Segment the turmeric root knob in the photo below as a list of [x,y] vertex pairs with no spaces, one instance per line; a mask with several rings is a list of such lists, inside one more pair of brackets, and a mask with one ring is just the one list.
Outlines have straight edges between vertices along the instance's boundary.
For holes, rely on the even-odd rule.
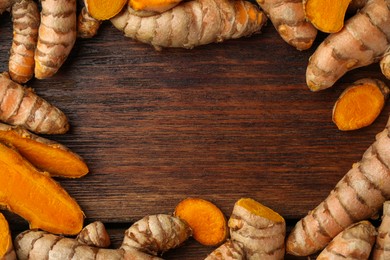
[[191,228],[193,232],[193,236],[195,240],[204,245],[211,246],[219,245],[225,241],[228,235],[228,231],[227,222],[225,217],[222,212],[217,206],[210,202],[206,200],[198,198],[188,198],[183,200],[176,206],[174,215],[187,222]]
[[384,106],[385,102],[389,95],[390,89],[382,81],[371,79],[363,79],[357,81],[343,92],[335,104],[332,117],[333,121],[339,129],[345,131],[358,129],[370,125],[378,117]]
[[119,13],[125,5],[127,2],[127,0],[106,1],[104,0],[85,0],[84,2],[87,10],[90,15],[94,18],[98,20],[107,20],[113,17]]
[[0,213],[0,259],[9,260],[11,260],[16,259],[16,255],[14,250],[13,247],[11,235],[8,223],[4,216]]

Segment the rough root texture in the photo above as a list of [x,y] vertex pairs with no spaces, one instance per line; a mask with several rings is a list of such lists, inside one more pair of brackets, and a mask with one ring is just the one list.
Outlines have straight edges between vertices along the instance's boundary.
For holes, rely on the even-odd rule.
[[383,213],[381,223],[378,229],[378,233],[376,239],[375,245],[373,249],[372,255],[372,259],[377,260],[382,260],[389,259],[389,255],[390,235],[390,228],[389,230],[390,224],[390,201],[385,201],[383,207]]
[[24,157],[36,167],[41,170],[48,172],[52,176],[72,178],[77,178],[83,176],[88,173],[89,169],[81,157],[64,146],[54,141],[35,135],[23,128],[8,125],[0,123],[0,141],[11,146],[16,148],[20,154]]
[[178,218],[173,216],[162,214],[147,216],[136,222],[125,232],[125,236],[121,247],[126,251],[132,248],[139,250],[149,254],[156,255],[181,245],[192,233],[192,231],[186,223]]
[[293,46],[299,50],[305,50],[311,47],[317,35],[317,29],[309,22],[306,19],[302,0],[256,0],[260,6],[266,13],[284,41]]
[[37,4],[31,0],[24,0],[15,3],[12,7],[13,29],[13,40],[10,52],[9,65],[9,72],[11,79],[19,83],[25,83],[33,77],[34,73],[34,65],[35,67],[34,55],[37,43],[38,35],[38,29],[40,21],[40,17]]
[[0,213],[0,259],[5,260],[16,260],[16,255],[14,250],[13,247],[11,234],[8,223],[3,214]]
[[81,38],[91,38],[95,36],[97,34],[99,29],[102,22],[102,21],[96,19],[91,16],[87,11],[85,7],[83,7],[78,17],[77,30],[77,36]]
[[84,215],[77,203],[66,192],[63,188],[50,177],[34,168],[31,164],[16,151],[0,143],[0,183],[3,183],[0,187],[0,205],[17,214],[27,220],[30,224],[30,228],[39,228],[53,233],[74,235],[79,233],[82,228]]
[[85,6],[89,14],[94,18],[98,20],[107,20],[113,17],[119,13],[128,2],[127,0],[117,0],[113,1],[99,0],[84,0]]
[[234,206],[233,211],[228,223],[230,230],[230,235],[232,240],[241,243],[246,254],[246,259],[252,260],[259,259],[284,259],[285,251],[284,243],[286,232],[286,225],[283,217],[269,208],[252,199],[244,198],[236,202]]
[[376,233],[376,229],[370,222],[366,221],[362,221],[348,227],[334,238],[324,250],[318,255],[317,260],[347,259],[359,259],[363,260],[369,258],[372,247],[375,241]]
[[390,79],[390,47],[389,47],[384,54],[380,61],[380,67],[383,75],[388,79]]
[[91,223],[84,227],[80,233],[78,235],[76,239],[78,241],[89,246],[92,246],[102,248],[106,248],[110,246],[111,241],[106,229],[103,223],[99,221],[96,221]]
[[176,206],[174,215],[185,221],[189,225],[193,232],[193,236],[195,240],[204,245],[210,246],[214,246],[219,245],[225,241],[229,233],[226,219],[222,212],[217,206],[210,202],[206,200],[198,198],[188,198],[183,200]]
[[337,32],[341,30],[344,24],[344,18],[351,0],[305,0],[304,3],[305,13],[308,20],[318,29],[323,32],[329,33],[333,33]]
[[76,13],[76,0],[41,0],[42,11],[41,12],[41,22],[39,27],[37,48],[35,52],[35,78],[42,79],[53,76],[59,69],[65,61],[73,47],[76,39],[77,20]]
[[373,123],[374,121],[379,115],[382,110],[389,95],[390,89],[381,80],[370,79],[362,79],[355,82],[342,93],[334,106],[332,116],[333,121],[337,126],[339,130],[346,131],[359,129],[367,126]]
[[310,58],[306,73],[306,81],[309,88],[313,91],[317,91],[331,87],[341,77],[348,71],[359,67],[366,66],[375,62],[378,62],[386,51],[389,45],[390,33],[390,4],[388,0],[369,0],[362,10],[346,22],[342,30],[337,33],[332,34],[325,39]]
[[33,132],[41,134],[62,134],[68,131],[69,127],[68,120],[64,113],[38,96],[30,89],[22,86],[12,81],[7,73],[2,73],[0,76],[0,121],[13,125],[17,125],[22,126]]
[[217,248],[210,254],[204,259],[206,260],[245,260],[245,253],[240,243],[229,240]]
[[162,47],[169,47],[192,48],[196,46],[247,36],[260,31],[266,20],[266,16],[259,10],[257,6],[246,1],[242,0],[230,1],[232,0],[194,0],[183,2],[175,7],[161,14],[146,17],[136,16],[130,6],[115,17],[111,21],[115,27],[124,32],[125,36],[150,44],[159,49]]
[[389,118],[386,128],[376,136],[376,140],[367,150],[364,154],[360,162],[356,163],[340,181],[331,192],[328,197],[306,216],[298,222],[293,230],[290,234],[287,241],[287,252],[294,255],[303,256],[310,255],[324,248],[334,237],[348,226],[361,220],[367,219],[377,214],[383,203],[390,195],[390,176],[388,173],[390,166],[390,139],[389,134],[390,120]]

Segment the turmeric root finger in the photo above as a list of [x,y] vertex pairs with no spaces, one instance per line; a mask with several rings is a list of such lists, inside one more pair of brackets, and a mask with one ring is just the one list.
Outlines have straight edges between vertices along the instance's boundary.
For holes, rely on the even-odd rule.
[[82,211],[76,201],[69,196],[63,188],[50,177],[34,168],[27,160],[14,150],[1,143],[0,144],[0,183],[3,183],[0,187],[0,205],[17,214],[27,220],[30,224],[30,229],[39,228],[53,233],[62,234],[77,234],[82,230],[84,216]]
[[42,79],[53,76],[60,68],[67,58],[74,45],[76,38],[77,21],[76,12],[76,0],[42,0],[41,22],[39,27],[37,47],[35,53],[35,78]]
[[13,246],[11,234],[8,223],[3,214],[0,213],[0,259],[7,260],[16,260],[16,255]]
[[242,260],[246,259],[245,256],[245,252],[244,252],[240,243],[231,241],[230,239],[216,249],[204,259],[207,260]]
[[38,35],[38,29],[40,21],[40,17],[37,4],[31,0],[23,0],[15,3],[12,7],[13,29],[13,41],[10,53],[9,66],[9,74],[13,81],[20,83],[25,83],[33,77],[35,64],[34,57],[34,53],[36,48]]
[[317,91],[331,87],[340,78],[348,71],[353,69],[371,64],[378,61],[385,52],[389,44],[388,39],[390,39],[390,11],[388,7],[388,1],[384,0],[369,0],[362,10],[354,16],[348,20],[342,30],[337,33],[332,34],[325,39],[310,58],[306,73],[306,82],[311,91]]
[[286,231],[286,226],[285,221],[282,216],[265,206],[252,199],[244,198],[237,201],[234,206],[232,214],[228,222],[230,230],[231,239],[241,244],[246,254],[246,259],[252,260],[259,259],[284,259],[285,251],[284,243]]
[[346,131],[358,129],[365,127],[373,123],[374,121],[379,115],[382,110],[389,95],[390,90],[382,81],[366,78],[368,79],[362,79],[355,82],[342,93],[336,102],[333,109],[332,118],[333,121],[337,126],[339,130]]
[[109,247],[111,243],[110,238],[105,227],[103,223],[99,221],[96,221],[89,224],[83,228],[76,238],[77,241],[89,246],[92,246],[101,248],[105,248]]
[[325,249],[318,255],[317,260],[349,259],[369,259],[370,254],[373,245],[375,241],[376,233],[376,229],[370,222],[366,221],[361,221],[350,226],[343,231],[335,237]]
[[178,203],[175,209],[174,215],[185,221],[189,225],[192,230],[194,239],[203,245],[212,246],[220,245],[222,243],[227,239],[228,235],[228,231],[227,222],[225,217],[220,209],[215,205],[209,201],[198,198],[187,198]]
[[367,219],[376,214],[384,202],[390,195],[390,175],[387,173],[390,166],[390,135],[389,131],[390,125],[390,118],[386,128],[376,136],[376,140],[367,150],[364,154],[360,162],[356,163],[338,183],[328,197],[306,216],[298,222],[290,234],[287,240],[287,252],[294,255],[303,256],[310,255],[324,248],[337,234],[350,225],[361,220]]
[[388,79],[390,79],[390,45],[389,47],[385,52],[383,55],[383,56],[380,61],[380,66],[382,74]]
[[169,47],[192,48],[196,46],[247,36],[260,31],[266,20],[266,16],[255,5],[243,0],[232,1],[228,0],[195,0],[183,2],[171,9],[161,14],[145,17],[134,15],[131,6],[110,20],[115,27],[124,32],[125,36],[153,45],[157,49],[164,47]]
[[97,33],[99,29],[102,22],[102,21],[96,19],[91,16],[88,12],[85,7],[83,7],[78,17],[77,30],[77,36],[81,38],[90,38],[94,37]]
[[88,173],[89,169],[81,157],[64,146],[59,143],[35,135],[20,127],[14,127],[0,123],[0,141],[16,148],[18,152],[39,169],[48,172],[51,176],[73,178],[77,178],[83,176]]
[[128,3],[129,6],[136,11],[143,11],[157,13],[162,13],[170,9],[179,4],[183,0],[129,0]]
[[310,22],[306,21],[302,0],[257,0],[257,2],[264,11],[269,17],[272,23],[277,30],[284,41],[293,46],[299,50],[305,50],[311,47],[317,35],[317,30]]
[[158,253],[162,253],[168,250],[176,247],[182,244],[192,233],[188,225],[183,221],[176,217],[163,214],[147,216],[136,222],[125,232],[125,236],[121,248],[127,251],[132,248],[153,255],[157,255]]
[[19,125],[24,127],[33,132],[43,134],[62,134],[68,131],[69,127],[68,120],[64,113],[38,96],[29,88],[25,88],[9,79],[8,73],[2,73],[0,76],[0,121],[13,125]]
[[383,207],[383,213],[381,223],[378,229],[378,236],[377,234],[375,245],[373,249],[372,255],[372,259],[375,260],[382,260],[389,259],[390,255],[389,249],[390,241],[390,234],[389,230],[390,222],[390,201],[385,201]]
[[84,0],[84,3],[87,10],[90,15],[94,18],[98,20],[107,20],[113,17],[119,13],[128,2],[127,0],[117,0],[113,1],[97,0]]

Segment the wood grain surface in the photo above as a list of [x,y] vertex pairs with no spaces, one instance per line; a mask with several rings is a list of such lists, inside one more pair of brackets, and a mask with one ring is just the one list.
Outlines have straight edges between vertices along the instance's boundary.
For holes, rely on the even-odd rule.
[[[63,110],[69,117],[71,128],[68,134],[46,137],[60,142],[82,156],[90,167],[90,174],[80,179],[56,179],[80,204],[86,215],[85,223],[100,219],[106,224],[113,239],[113,248],[120,245],[124,231],[130,224],[146,215],[160,213],[172,213],[176,204],[185,197],[194,196],[210,200],[220,207],[228,218],[235,201],[242,197],[251,197],[270,207],[285,217],[290,230],[297,220],[322,201],[338,181],[362,155],[366,148],[374,141],[375,135],[385,127],[390,109],[387,105],[381,115],[371,126],[352,132],[340,132],[331,121],[332,107],[340,94],[349,83],[364,77],[383,78],[377,64],[350,72],[332,88],[318,93],[310,92],[305,83],[305,72],[308,59],[316,47],[301,53],[283,42],[269,22],[259,35],[195,48],[191,50],[171,49],[156,51],[151,47],[126,38],[108,22],[104,22],[97,36],[92,39],[78,39],[70,56],[57,75],[47,80],[33,80],[28,83],[38,94]],[[165,259],[203,259],[212,249],[198,244],[191,238],[185,245],[166,254]],[[6,71],[12,36],[11,19],[8,13],[1,16],[0,51],[0,71]],[[6,213],[14,234],[26,228],[28,223],[14,215]],[[326,35],[320,34],[315,47]]]

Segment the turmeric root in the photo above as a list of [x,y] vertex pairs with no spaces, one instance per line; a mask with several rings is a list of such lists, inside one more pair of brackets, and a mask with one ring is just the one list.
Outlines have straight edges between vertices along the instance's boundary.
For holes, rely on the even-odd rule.
[[343,92],[335,104],[333,110],[332,116],[333,122],[337,125],[338,129],[345,131],[358,129],[370,125],[378,117],[384,106],[385,102],[389,95],[390,90],[382,81],[371,79],[361,79],[354,83]]
[[349,13],[353,13],[353,14],[357,12],[359,10],[364,7],[364,6],[367,2],[367,0],[351,0],[351,1],[348,7],[347,12]]
[[362,10],[346,22],[342,30],[337,33],[332,34],[325,39],[310,58],[306,73],[306,81],[309,88],[313,91],[317,91],[331,87],[334,83],[348,71],[353,69],[371,64],[378,61],[385,52],[389,44],[387,39],[390,39],[390,11],[388,7],[388,2],[384,0],[369,0]]
[[98,20],[107,20],[113,17],[119,13],[127,3],[129,1],[125,0],[106,1],[104,0],[84,0],[84,3],[87,10],[90,15],[94,18]]
[[174,215],[185,221],[189,225],[192,230],[194,239],[203,245],[212,246],[220,245],[222,243],[227,239],[228,235],[228,231],[227,222],[225,217],[222,212],[217,206],[210,202],[206,200],[198,198],[187,198],[178,203],[175,209]]
[[293,46],[299,50],[305,50],[311,47],[317,35],[317,30],[310,22],[306,21],[302,0],[257,0],[257,2],[264,11],[269,17],[272,23],[277,30],[284,41]]
[[41,3],[42,8],[41,15],[41,22],[39,27],[37,47],[35,53],[35,78],[42,79],[53,76],[59,69],[65,61],[73,47],[76,39],[77,20],[76,13],[76,0],[42,0]]
[[5,260],[16,260],[16,255],[13,246],[11,234],[8,223],[3,214],[0,213],[0,259]]
[[91,16],[87,11],[85,7],[83,7],[78,17],[77,32],[77,36],[81,38],[90,38],[94,37],[97,33],[102,22],[102,21],[96,19]]
[[246,259],[245,256],[245,252],[244,252],[240,243],[234,242],[230,240],[228,240],[223,244],[216,249],[204,259],[207,260],[242,260]]
[[192,0],[194,1],[183,2],[171,9],[161,14],[147,17],[142,17],[132,14],[131,8],[126,8],[119,14],[110,20],[114,26],[125,33],[125,36],[133,38],[139,41],[153,45],[157,49],[164,47],[173,47],[192,48],[196,46],[247,36],[260,31],[266,20],[266,16],[255,5],[243,0],[232,1],[230,0]]
[[388,79],[390,79],[390,45],[389,47],[384,54],[380,61],[380,67],[383,75]]
[[9,74],[13,81],[20,83],[25,83],[33,77],[35,64],[34,57],[34,53],[36,48],[38,35],[38,29],[40,21],[40,17],[37,4],[31,0],[23,0],[17,2],[12,6],[13,28],[13,41],[10,53],[9,64]]
[[83,228],[76,238],[77,241],[89,246],[99,247],[101,248],[105,248],[109,247],[111,243],[110,238],[105,227],[103,223],[99,221],[96,221],[89,224]]
[[170,9],[179,4],[183,0],[129,0],[128,3],[129,6],[136,11],[143,11],[155,13],[162,13]]
[[389,231],[390,221],[390,201],[386,201],[383,205],[383,213],[381,223],[378,229],[378,236],[377,234],[375,245],[373,249],[372,255],[372,259],[375,260],[382,260],[389,259],[389,255],[390,235]]
[[61,186],[48,176],[34,168],[27,160],[14,150],[1,143],[0,144],[0,183],[3,183],[0,187],[0,205],[17,214],[27,220],[30,224],[30,229],[39,228],[53,233],[64,234],[78,234],[82,228],[84,215],[77,203],[66,192]]
[[284,241],[286,232],[286,226],[285,221],[282,216],[267,207],[252,199],[246,198],[242,198],[235,203],[232,214],[228,222],[228,225],[230,229],[230,235],[232,240],[241,243],[246,254],[246,259],[284,259],[285,251]]
[[52,176],[60,177],[77,178],[85,175],[89,171],[87,166],[80,156],[73,152],[63,145],[39,136],[35,135],[20,127],[14,127],[0,123],[0,141],[16,148],[18,152],[39,169],[48,172]]
[[384,202],[390,195],[390,175],[387,173],[390,166],[390,135],[389,131],[390,127],[390,117],[386,128],[376,136],[376,140],[367,150],[364,154],[360,162],[354,164],[352,168],[338,183],[328,197],[306,216],[298,222],[290,234],[287,241],[287,252],[294,255],[305,256],[312,254],[324,248],[334,237],[348,226],[361,220],[367,219],[376,214]]
[[344,18],[351,0],[304,0],[304,4],[305,14],[308,20],[319,30],[323,32],[329,33],[333,33],[337,32],[341,30],[344,24]]
[[66,132],[69,128],[68,120],[64,113],[38,96],[30,89],[22,86],[12,81],[7,73],[2,73],[0,76],[0,120],[11,125],[20,125],[30,130],[30,131],[42,134],[61,134]]
[[174,248],[182,244],[192,233],[190,228],[187,223],[176,217],[164,214],[158,214],[156,215],[147,216],[136,222],[125,232],[125,236],[121,248],[126,251],[132,248],[149,254],[156,255],[164,252],[172,248]]
[[323,251],[318,255],[317,260],[349,259],[359,259],[364,260],[369,258],[372,247],[375,241],[376,234],[376,230],[374,226],[368,221],[360,221],[360,222],[353,224],[337,235]]

